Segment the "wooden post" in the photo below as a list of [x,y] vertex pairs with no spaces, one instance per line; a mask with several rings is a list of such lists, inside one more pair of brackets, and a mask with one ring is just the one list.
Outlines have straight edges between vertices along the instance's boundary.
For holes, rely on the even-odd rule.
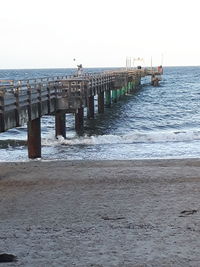
[[78,133],[83,132],[84,124],[84,111],[83,107],[79,107],[81,108],[78,108],[75,114],[75,129]]
[[132,82],[130,82],[129,85],[128,89],[128,93],[131,93],[132,87]]
[[101,113],[99,114],[104,113],[104,92],[99,92],[98,97],[98,113]]
[[94,96],[89,96],[87,99],[87,118],[89,119],[94,118]]
[[42,101],[41,88],[41,84],[39,84],[37,88],[38,98],[38,102],[37,100],[38,104],[38,113],[41,118],[42,114]]
[[47,91],[47,97],[48,101],[47,99],[48,110],[48,114],[50,114],[51,110],[51,94],[49,85],[48,84]]
[[28,108],[28,118],[30,122],[32,119],[32,107],[31,109],[32,103],[32,91],[30,86],[28,82],[27,85],[28,91],[27,89],[28,100],[27,98],[28,105],[27,110]]
[[128,93],[129,94],[131,90],[131,82],[129,82],[127,88],[126,93]]
[[121,96],[121,89],[118,89],[117,92],[117,99],[119,100]]
[[5,92],[6,91],[2,90],[0,92],[0,132],[4,132],[5,130],[5,125],[4,110],[4,96]]
[[128,95],[131,91],[132,86],[132,82],[129,82],[129,84],[127,90]]
[[5,130],[5,124],[3,111],[0,107],[0,132],[4,132]]
[[41,120],[42,119],[38,118],[30,121],[28,121],[28,157],[31,159],[37,158],[41,158]]
[[105,91],[106,101],[106,105],[105,103],[106,107],[111,107],[111,91],[109,90],[107,91]]
[[60,136],[64,136],[62,137],[66,138],[66,122],[65,113],[61,112],[56,112],[55,117],[55,125],[56,137],[60,135]]
[[14,95],[15,97],[15,106],[16,104],[15,111],[15,115],[16,127],[19,127],[20,126],[19,117],[19,89],[18,87],[15,91]]
[[117,90],[112,90],[112,102],[115,103],[117,102]]
[[134,81],[132,83],[132,92],[134,92],[136,88],[136,79],[134,79]]

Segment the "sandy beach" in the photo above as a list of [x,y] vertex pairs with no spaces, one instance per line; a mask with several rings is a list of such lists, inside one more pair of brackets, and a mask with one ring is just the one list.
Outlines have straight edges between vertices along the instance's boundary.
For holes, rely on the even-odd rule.
[[1,263],[1,266],[99,266],[199,266],[200,260],[200,199],[200,159],[178,160],[106,161],[65,161],[43,162],[38,161],[15,163],[0,163],[0,170],[0,253],[10,253],[17,256],[17,263]]

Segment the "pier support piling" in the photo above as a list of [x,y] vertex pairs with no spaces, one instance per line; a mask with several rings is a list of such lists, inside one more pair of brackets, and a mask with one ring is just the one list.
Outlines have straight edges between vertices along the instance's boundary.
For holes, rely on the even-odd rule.
[[84,109],[85,108],[81,107],[79,108],[78,108],[75,114],[75,130],[79,133],[83,132],[84,126]]
[[28,157],[31,159],[37,158],[41,158],[41,120],[42,119],[38,118],[30,121],[28,121]]
[[115,103],[117,102],[117,90],[112,90],[112,102]]
[[5,130],[5,125],[4,110],[4,97],[5,91],[1,90],[0,93],[0,132],[4,132]]
[[107,107],[111,107],[111,91],[110,90],[105,92],[106,100],[105,106]]
[[135,79],[132,83],[132,90],[130,91],[134,92],[136,89],[136,81]]
[[117,92],[117,99],[120,100],[121,96],[121,89],[118,89]]
[[65,139],[66,137],[66,122],[65,113],[61,112],[56,112],[55,119],[55,123],[56,137],[59,136],[59,135],[64,137]]
[[98,113],[101,113],[99,114],[104,113],[104,92],[100,92],[98,95]]
[[87,100],[87,118],[90,119],[94,118],[94,96],[89,96]]

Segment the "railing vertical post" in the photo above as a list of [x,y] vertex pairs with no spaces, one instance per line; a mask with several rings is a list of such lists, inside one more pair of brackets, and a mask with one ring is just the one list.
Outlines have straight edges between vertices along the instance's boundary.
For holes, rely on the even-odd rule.
[[37,158],[41,158],[41,120],[42,119],[38,118],[30,121],[28,121],[28,157],[32,159]]

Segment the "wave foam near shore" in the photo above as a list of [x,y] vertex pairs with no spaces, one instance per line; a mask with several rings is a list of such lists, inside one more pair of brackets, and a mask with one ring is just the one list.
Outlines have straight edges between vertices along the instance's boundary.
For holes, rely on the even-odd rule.
[[189,130],[187,131],[172,131],[143,133],[139,132],[134,133],[125,135],[108,135],[90,136],[84,135],[86,136],[77,136],[70,138],[65,139],[59,135],[57,139],[50,137],[51,138],[46,138],[42,140],[42,144],[46,146],[53,145],[67,145],[71,146],[78,145],[95,145],[118,144],[126,144],[143,143],[147,143],[180,142],[187,142],[191,141],[200,140],[200,131],[196,130],[195,131]]

